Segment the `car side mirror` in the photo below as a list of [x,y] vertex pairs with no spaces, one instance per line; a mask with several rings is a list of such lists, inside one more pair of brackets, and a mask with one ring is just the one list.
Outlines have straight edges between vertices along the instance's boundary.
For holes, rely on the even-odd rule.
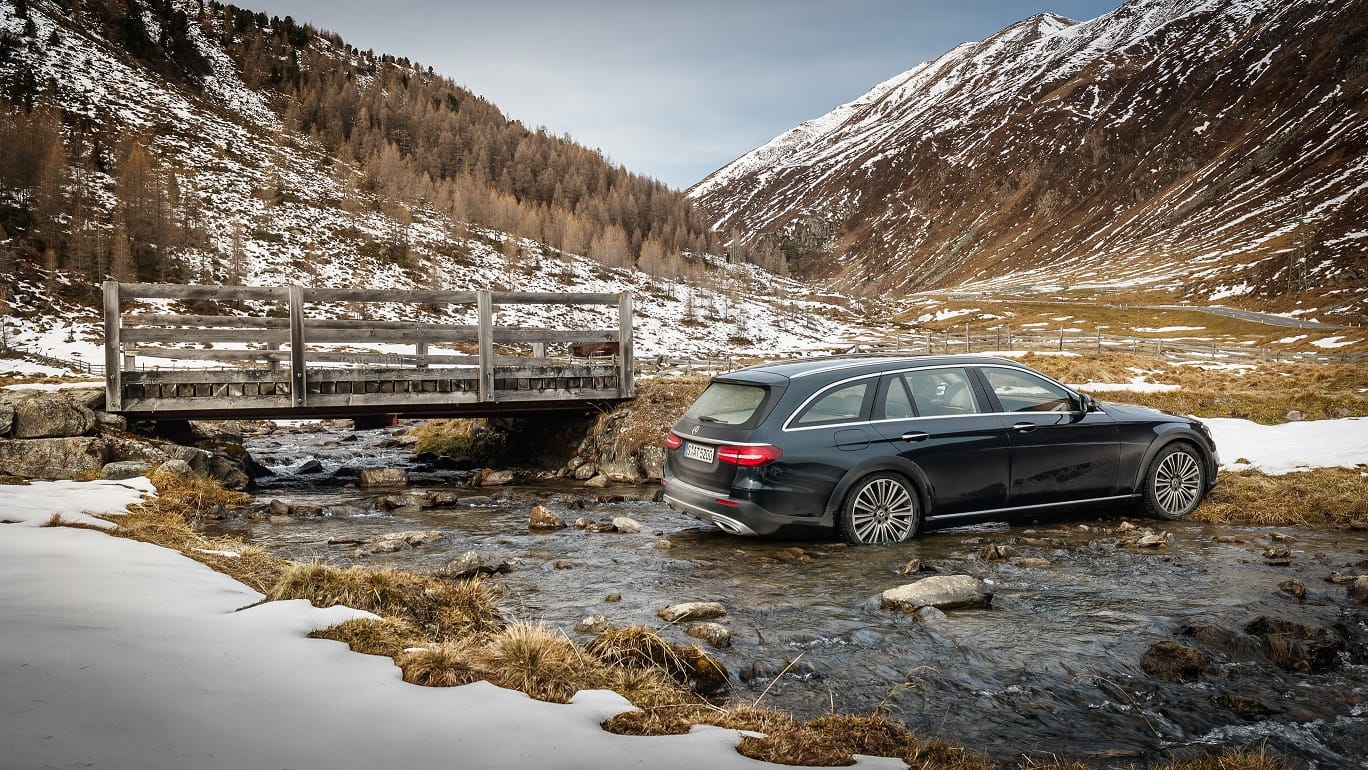
[[1081,414],[1086,414],[1094,410],[1096,406],[1096,402],[1089,394],[1079,394],[1079,407],[1078,412]]

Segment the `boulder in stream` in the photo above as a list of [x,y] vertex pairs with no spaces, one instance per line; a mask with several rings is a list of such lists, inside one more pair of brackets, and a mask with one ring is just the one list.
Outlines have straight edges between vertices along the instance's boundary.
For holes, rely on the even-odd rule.
[[972,608],[985,608],[990,606],[993,592],[983,581],[968,575],[946,575],[929,577],[885,591],[881,595],[881,604],[884,608],[911,612],[929,606],[944,610]]
[[1348,598],[1353,602],[1360,604],[1368,604],[1368,576],[1357,576],[1355,580],[1347,586],[1347,592]]
[[1165,640],[1151,645],[1142,656],[1140,662],[1141,668],[1147,673],[1157,678],[1173,682],[1179,682],[1197,678],[1211,660],[1207,654],[1194,647],[1176,642]]
[[553,530],[566,528],[567,524],[554,512],[544,506],[537,505],[532,508],[529,516],[528,525],[529,530]]
[[672,605],[661,610],[656,614],[667,623],[677,623],[692,620],[708,620],[724,616],[727,609],[719,602],[687,602]]
[[401,468],[366,468],[359,471],[359,483],[362,488],[407,486],[409,481],[407,471]]
[[464,579],[499,574],[505,574],[513,570],[513,564],[510,560],[485,552],[474,550],[468,550],[441,568],[436,572],[436,576],[448,579]]

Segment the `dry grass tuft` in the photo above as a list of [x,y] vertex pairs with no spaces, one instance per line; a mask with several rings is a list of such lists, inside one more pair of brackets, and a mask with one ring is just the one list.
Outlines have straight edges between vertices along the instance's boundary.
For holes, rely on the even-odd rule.
[[384,619],[356,618],[309,634],[310,638],[328,639],[343,642],[353,651],[365,654],[376,655],[398,659],[405,649],[415,645],[410,642],[423,638],[418,630],[402,622]]
[[724,666],[695,646],[684,647],[665,640],[652,629],[641,626],[608,629],[586,645],[586,652],[611,665],[627,668],[659,669],[682,685],[687,685],[700,692],[713,692],[726,685],[728,675]]
[[1368,478],[1358,469],[1323,468],[1274,476],[1251,471],[1221,473],[1217,486],[1194,516],[1197,520],[1226,524],[1251,524],[1263,526],[1362,526],[1368,523]]
[[995,766],[987,760],[961,749],[937,742],[924,742],[904,726],[880,715],[866,716],[829,715],[789,727],[780,724],[763,738],[746,737],[738,746],[738,751],[744,755],[759,760],[791,765],[842,766],[854,764],[854,754],[899,757],[913,767],[940,768],[947,770],[987,770]]
[[403,672],[404,681],[422,686],[435,687],[459,686],[484,679],[485,675],[481,668],[477,646],[470,640],[439,643],[399,654],[396,661]]
[[490,681],[500,686],[521,691],[539,700],[566,703],[577,691],[608,679],[600,664],[588,656],[564,634],[531,624],[515,623],[494,634],[480,654],[481,665]]
[[410,430],[410,434],[416,438],[415,452],[430,452],[445,456],[487,460],[500,454],[506,447],[506,435],[503,431],[492,429],[485,419],[458,419],[430,420]]

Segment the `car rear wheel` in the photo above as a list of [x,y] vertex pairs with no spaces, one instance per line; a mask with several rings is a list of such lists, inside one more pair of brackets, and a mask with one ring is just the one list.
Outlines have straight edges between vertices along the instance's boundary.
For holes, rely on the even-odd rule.
[[1176,443],[1163,448],[1152,461],[1146,476],[1143,495],[1145,513],[1154,517],[1171,520],[1180,519],[1195,510],[1202,500],[1206,489],[1204,460],[1199,451],[1187,443]]
[[916,492],[904,478],[894,473],[878,473],[860,480],[851,490],[844,503],[840,525],[842,536],[850,544],[884,544],[904,542],[915,537],[920,529],[922,516]]

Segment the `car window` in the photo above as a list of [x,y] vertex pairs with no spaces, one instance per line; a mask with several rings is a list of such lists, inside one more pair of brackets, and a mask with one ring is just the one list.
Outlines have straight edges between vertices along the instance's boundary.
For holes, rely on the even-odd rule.
[[942,368],[905,373],[904,377],[920,416],[943,416],[976,413],[980,412],[967,372],[960,368]]
[[803,427],[854,421],[859,419],[863,411],[864,401],[874,380],[867,379],[835,388],[819,396],[800,413],[794,422],[794,426]]
[[880,408],[876,411],[876,415],[888,420],[905,419],[915,417],[915,412],[910,394],[903,378],[896,376],[890,378]]
[[758,385],[724,382],[712,382],[698,399],[686,412],[684,416],[700,422],[733,426],[745,425],[755,417],[768,392],[768,388]]
[[1071,395],[1061,387],[1028,373],[1002,368],[985,367],[982,371],[1005,412],[1069,411],[1074,407]]

